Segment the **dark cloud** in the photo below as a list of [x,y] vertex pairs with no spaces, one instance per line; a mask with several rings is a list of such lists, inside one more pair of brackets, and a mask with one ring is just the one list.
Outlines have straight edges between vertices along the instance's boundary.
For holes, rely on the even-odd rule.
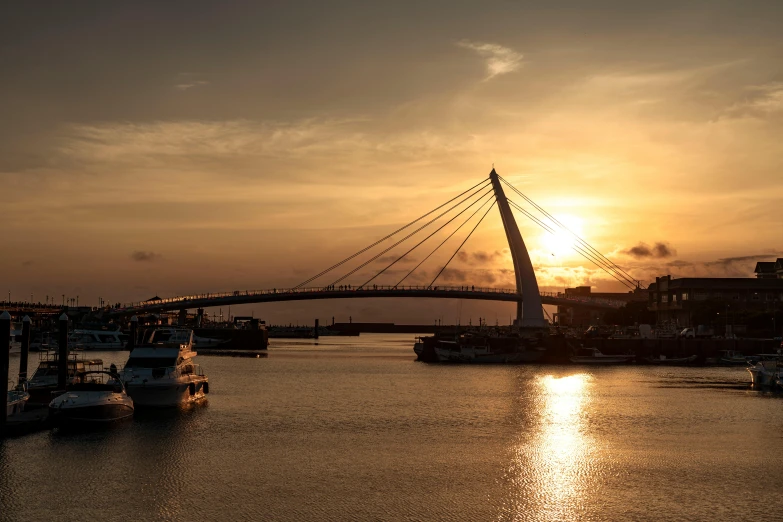
[[139,262],[151,262],[156,260],[162,258],[162,255],[151,251],[134,251],[130,256],[132,260]]
[[639,244],[621,252],[625,254],[639,259],[644,258],[666,258],[676,254],[676,250],[671,247],[665,242],[656,242],[652,247],[641,241]]
[[743,256],[723,258],[713,261],[704,264],[708,266],[718,266],[722,265],[724,266],[736,263],[742,263],[764,261],[775,261],[780,252],[773,254],[763,254]]
[[504,254],[500,251],[488,252],[481,251],[469,252],[459,251],[456,258],[459,262],[473,266],[476,266],[492,264]]

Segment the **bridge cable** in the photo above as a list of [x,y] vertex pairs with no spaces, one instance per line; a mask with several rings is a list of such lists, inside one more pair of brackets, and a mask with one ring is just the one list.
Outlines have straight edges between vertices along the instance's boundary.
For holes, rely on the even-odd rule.
[[[441,230],[474,205],[478,203],[488,195],[492,195],[494,190],[491,186],[488,190],[472,203],[450,219],[410,249],[384,268],[363,284],[356,288],[360,289],[368,284],[405,257]],[[446,239],[449,238],[475,215],[482,208],[486,205],[486,203],[492,200],[491,196],[465,221]],[[430,255],[435,252],[433,251]]]
[[[597,266],[631,290],[635,289],[634,285],[612,271],[598,258],[577,244],[571,244],[572,249]],[[512,206],[552,235],[556,235],[556,231],[551,226],[534,215],[513,201],[507,198],[507,200]]]
[[395,288],[401,284],[406,279],[416,270],[453,236],[458,231],[466,224],[485,206],[487,202],[491,201],[493,199],[488,199],[468,218],[458,227],[453,231],[431,252],[402,278],[399,282],[394,285]]
[[487,210],[465,239],[460,245],[444,266],[440,270],[429,286],[431,287],[438,278],[460,250],[471,236],[489,212],[494,206],[498,202],[495,200],[492,204]]
[[482,187],[469,195],[448,209],[426,223],[417,229],[368,260],[344,275],[329,285],[329,286],[333,286],[342,281],[365,266],[374,261],[382,255],[386,253],[405,241],[445,215],[465,202],[471,199],[477,193],[483,190],[486,187]]
[[[572,244],[571,248],[588,260],[603,270],[631,290],[635,289],[634,285],[626,280],[621,278],[613,272],[607,269],[604,265],[600,263],[600,259],[597,258],[588,251],[585,250],[577,244]],[[554,235],[556,235],[556,231],[547,224],[511,200],[507,198],[507,201],[518,210],[524,214],[545,230]]]
[[439,206],[386,236],[337,263],[316,275],[297,285],[293,289],[299,288],[313,281],[370,249],[374,247],[398,233],[404,230],[438,210],[446,205],[459,198],[468,192],[481,185],[486,184],[489,180],[484,180]]
[[527,201],[539,211],[553,222],[571,234],[575,239],[581,243],[590,251],[610,265],[620,274],[620,276],[632,283],[637,288],[642,281],[637,280],[591,245],[584,240],[540,206],[527,196],[517,189],[502,177],[498,176],[501,181]]

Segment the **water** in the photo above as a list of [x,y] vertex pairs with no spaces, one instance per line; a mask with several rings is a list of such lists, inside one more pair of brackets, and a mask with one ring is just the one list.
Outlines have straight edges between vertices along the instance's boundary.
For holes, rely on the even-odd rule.
[[[743,368],[577,367],[525,366],[442,366],[413,362],[412,335],[363,335],[358,338],[322,338],[320,342],[273,340],[268,359],[199,357],[210,378],[209,404],[189,411],[142,415],[122,427],[106,432],[75,434],[41,433],[0,442],[0,519],[5,520],[386,520],[565,520],[734,520],[783,519],[783,397],[748,390],[749,375]],[[105,362],[124,362],[127,352],[100,353]]]

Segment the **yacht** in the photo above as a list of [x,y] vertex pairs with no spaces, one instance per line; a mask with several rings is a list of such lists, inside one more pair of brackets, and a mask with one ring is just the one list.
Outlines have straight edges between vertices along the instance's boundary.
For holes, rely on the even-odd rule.
[[193,350],[193,330],[181,328],[163,328],[147,332],[143,342],[132,350],[122,372],[122,377],[129,395],[133,398],[137,406],[151,406],[164,407],[177,406],[195,402],[205,399],[209,389],[208,379],[199,365],[193,363],[192,358],[197,355]]
[[596,348],[580,348],[575,355],[570,357],[570,362],[578,364],[619,364],[630,363],[635,359],[635,355],[629,355],[625,354],[617,355],[606,355],[602,353]]
[[76,329],[69,335],[69,344],[73,344],[78,347],[85,350],[124,350],[128,343],[128,335],[124,334],[119,331],[103,330],[94,330]]
[[23,411],[26,403],[29,399],[30,395],[24,387],[25,386],[18,386],[13,389],[9,389],[7,393],[7,397],[6,414],[7,418],[20,413]]
[[759,360],[753,365],[748,367],[747,369],[751,376],[751,384],[756,387],[766,387],[775,386],[782,376],[781,371],[783,368],[783,355],[779,354],[759,354]]
[[[30,404],[46,405],[51,401],[53,392],[57,391],[58,387],[59,365],[59,353],[55,350],[50,350],[43,352],[39,352],[39,364],[35,371],[25,384],[30,395]],[[77,373],[88,371],[99,371],[103,369],[103,363],[101,359],[85,359],[83,352],[71,351],[67,363],[67,382],[71,382]]]
[[49,405],[49,415],[53,422],[60,427],[74,427],[79,426],[102,425],[131,418],[134,411],[133,401],[126,392],[121,379],[117,373],[105,371],[88,371],[78,373],[67,387],[65,392],[52,400]]

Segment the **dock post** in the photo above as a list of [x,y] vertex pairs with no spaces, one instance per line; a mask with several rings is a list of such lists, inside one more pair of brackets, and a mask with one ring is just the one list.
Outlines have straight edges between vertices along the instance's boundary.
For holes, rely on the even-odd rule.
[[201,329],[203,321],[204,309],[202,308],[198,308],[197,310],[196,327]]
[[183,328],[186,324],[187,318],[187,309],[183,309],[179,311],[178,322],[178,326],[183,326]]
[[3,400],[3,404],[0,408],[0,435],[4,435],[7,416],[7,404],[8,383],[9,361],[10,343],[11,321],[11,315],[6,311],[0,314],[0,396]]
[[127,349],[132,351],[136,346],[138,334],[138,317],[134,315],[130,320],[130,327],[128,344]]
[[58,390],[65,390],[67,383],[68,359],[68,316],[64,313],[59,317],[58,334]]
[[31,320],[28,315],[23,318],[23,324],[21,346],[20,362],[18,383],[21,385],[27,381],[28,361],[29,350],[31,339]]
[[314,339],[318,339],[319,337],[319,319],[316,318],[315,320],[314,331]]

